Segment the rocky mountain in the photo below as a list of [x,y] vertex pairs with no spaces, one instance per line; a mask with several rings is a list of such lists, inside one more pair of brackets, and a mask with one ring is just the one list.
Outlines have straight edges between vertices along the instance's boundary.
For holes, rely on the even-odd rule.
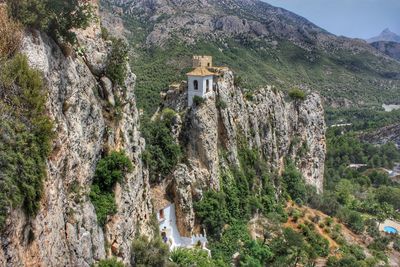
[[[383,102],[400,102],[399,89],[399,63],[387,57],[361,40],[335,36],[293,13],[257,0],[226,0],[222,1],[206,0],[199,1],[147,0],[102,0],[102,13],[119,17],[130,34],[126,35],[135,50],[133,68],[138,68],[138,106],[153,114],[158,103],[159,88],[168,87],[169,83],[181,80],[189,67],[192,54],[211,54],[219,65],[230,66],[234,72],[245,80],[248,90],[272,84],[284,90],[294,87],[298,87],[308,90],[319,90],[328,106],[347,107],[352,104],[358,106],[368,106],[379,105]],[[156,58],[161,67],[155,68],[154,64],[150,64],[152,58]]]
[[[47,175],[37,215],[28,217],[22,209],[9,208],[1,236],[0,266],[90,266],[104,258],[116,257],[127,265],[131,265],[131,243],[138,234],[154,236],[151,220],[154,210],[148,169],[142,158],[146,145],[141,133],[135,94],[136,77],[128,67],[122,86],[112,82],[104,73],[111,50],[111,41],[103,39],[100,25],[95,24],[85,30],[77,31],[78,48],[74,51],[59,45],[45,33],[34,30],[24,31],[20,52],[27,57],[30,66],[43,74],[47,94],[46,111],[54,124],[55,137],[45,168]],[[325,147],[325,125],[321,98],[315,93],[311,93],[303,100],[286,100],[283,93],[270,87],[246,95],[243,88],[236,85],[233,73],[227,69],[221,73],[216,85],[216,93],[201,105],[188,110],[183,103],[187,100],[184,92],[171,91],[163,102],[162,107],[171,107],[179,112],[176,119],[176,138],[184,149],[186,159],[176,166],[171,174],[164,177],[165,183],[163,194],[169,195],[168,200],[176,203],[178,224],[182,235],[188,236],[198,230],[193,206],[206,190],[221,188],[220,173],[230,166],[240,166],[240,157],[243,147],[261,156],[271,174],[277,177],[283,173],[285,159],[292,159],[304,176],[306,181],[321,191],[323,182]],[[113,189],[116,206],[115,214],[107,217],[104,227],[100,225],[90,194],[91,187],[99,160],[109,151],[124,151],[134,167]],[[277,182],[274,194],[279,195],[282,190]]]
[[[178,214],[186,214],[178,219],[178,225],[181,233],[187,233],[192,234],[195,227],[193,204],[194,200],[199,199],[202,192],[210,188],[219,189],[223,187],[220,176],[229,171],[229,166],[241,166],[240,155],[246,146],[255,150],[268,165],[269,172],[281,175],[285,167],[285,159],[289,158],[294,161],[308,184],[313,185],[318,192],[322,192],[324,164],[326,150],[324,112],[319,94],[311,94],[303,101],[288,101],[281,92],[277,92],[270,87],[257,91],[250,99],[245,97],[240,87],[234,85],[234,76],[230,70],[221,72],[217,82],[215,94],[209,98],[201,105],[188,110],[183,119],[180,115],[184,111],[182,102],[186,101],[186,94],[171,90],[165,97],[162,108],[172,108],[177,111],[177,119],[178,125],[174,128],[181,129],[176,134],[183,137],[182,142],[186,152],[186,162],[179,165],[164,186],[172,189],[170,193],[173,197]],[[278,186],[276,194],[280,195]]]
[[383,41],[379,41],[371,43],[371,45],[380,51],[388,56],[398,60],[400,60],[400,44],[399,42]]
[[363,135],[363,139],[371,143],[377,144],[382,145],[380,144],[385,144],[391,142],[395,143],[397,147],[400,147],[400,125],[398,124],[394,124],[392,125],[386,126],[379,129],[370,133],[367,133]]
[[[125,89],[114,85],[106,76],[99,76],[105,67],[110,45],[101,38],[99,24],[78,33],[79,43],[86,46],[85,55],[66,57],[60,47],[45,34],[36,31],[24,33],[21,52],[26,55],[31,66],[43,73],[48,92],[47,110],[55,125],[56,138],[53,143],[51,155],[47,162],[47,177],[39,211],[35,218],[29,218],[20,210],[11,210],[1,235],[0,266],[91,266],[96,261],[114,254],[129,262],[131,242],[138,230],[144,233],[152,234],[148,225],[152,212],[152,207],[149,192],[148,173],[140,158],[145,143],[138,130],[139,126],[138,113],[135,103],[134,89],[136,77],[129,70],[125,80]],[[134,171],[127,175],[123,185],[115,188],[117,212],[103,230],[98,224],[95,211],[90,199],[89,194],[96,164],[103,154],[111,150],[124,150],[134,165]],[[120,121],[113,119],[113,111],[117,97],[124,103]]]
[[393,42],[400,43],[400,36],[397,34],[391,31],[389,31],[391,30],[387,28],[383,30],[380,35],[371,38],[367,40],[368,43],[372,43],[382,41],[389,42]]

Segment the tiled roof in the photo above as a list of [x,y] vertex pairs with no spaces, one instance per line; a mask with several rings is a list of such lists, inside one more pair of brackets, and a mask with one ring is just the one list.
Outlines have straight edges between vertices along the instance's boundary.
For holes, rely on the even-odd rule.
[[186,74],[189,76],[210,76],[214,75],[214,73],[209,71],[207,68],[203,67],[200,67],[196,68],[192,71]]

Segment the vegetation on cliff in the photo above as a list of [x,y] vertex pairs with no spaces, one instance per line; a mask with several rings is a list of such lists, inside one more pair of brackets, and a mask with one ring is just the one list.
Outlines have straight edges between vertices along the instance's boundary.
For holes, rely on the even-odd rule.
[[173,121],[175,118],[175,112],[170,109],[165,109],[158,118],[152,121],[147,121],[143,123],[142,130],[147,142],[145,151],[143,154],[143,160],[148,167],[150,172],[150,178],[151,182],[160,182],[160,177],[168,175],[180,160],[182,154],[180,146],[175,140],[172,134],[172,129]]
[[43,190],[43,186],[46,175],[46,162],[51,150],[51,142],[54,135],[53,130],[53,125],[45,110],[45,105],[47,97],[41,74],[36,70],[30,68],[26,57],[17,53],[15,56],[0,63],[0,126],[0,167],[1,171],[0,178],[1,189],[0,194],[0,228],[2,228],[10,208],[22,208],[28,216],[34,216],[38,211]]
[[95,208],[98,222],[102,227],[106,224],[108,216],[115,214],[117,210],[114,193],[114,187],[116,183],[122,184],[126,174],[132,171],[133,166],[130,160],[126,155],[124,151],[114,151],[107,155],[99,161],[96,167],[95,174],[92,185],[90,195],[91,200]]
[[10,15],[16,20],[20,22],[25,26],[41,30],[49,34],[56,40],[63,42],[75,43],[76,39],[76,35],[72,30],[74,29],[87,28],[92,20],[95,18],[94,8],[89,0],[82,1],[78,0],[72,0],[68,1],[58,0],[7,0],[7,4]]

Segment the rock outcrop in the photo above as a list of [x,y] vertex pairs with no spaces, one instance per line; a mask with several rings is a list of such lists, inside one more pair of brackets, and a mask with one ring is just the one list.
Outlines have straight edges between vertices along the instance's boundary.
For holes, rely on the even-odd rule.
[[[176,206],[177,214],[192,214],[192,200],[201,198],[201,191],[211,189],[219,190],[220,186],[220,170],[227,164],[239,165],[239,141],[243,139],[252,149],[256,149],[268,164],[270,171],[278,174],[283,173],[285,158],[289,158],[294,161],[308,184],[315,186],[320,193],[323,187],[324,164],[326,149],[324,112],[320,96],[315,93],[310,93],[305,100],[286,100],[282,92],[277,91],[269,87],[245,96],[240,88],[234,85],[234,78],[231,71],[226,70],[221,72],[216,84],[214,95],[206,100],[203,104],[194,107],[186,111],[186,120],[182,128],[182,141],[186,149],[186,165],[180,165],[172,178],[172,192]],[[178,226],[182,234],[191,234],[190,229],[194,229],[195,223],[191,215],[189,219],[178,216]],[[227,155],[228,163],[220,160],[221,150]],[[176,110],[181,112],[182,105],[176,104]],[[170,101],[164,104],[169,107],[173,107]],[[172,99],[167,95],[166,100]]]
[[[46,35],[38,32],[26,33],[22,46],[22,53],[27,55],[30,65],[43,73],[48,91],[47,111],[55,124],[56,139],[54,141],[52,154],[47,163],[47,178],[39,212],[35,218],[27,219],[22,211],[13,211],[8,220],[1,238],[0,266],[92,266],[95,261],[111,256],[116,256],[125,262],[129,263],[131,242],[137,232],[150,234],[149,222],[152,212],[152,207],[149,195],[148,173],[139,157],[146,144],[138,132],[139,120],[134,95],[135,77],[129,70],[125,83],[125,90],[114,85],[103,75],[110,43],[101,39],[100,27],[96,25],[77,34],[82,51],[67,57],[56,43]],[[134,165],[134,171],[127,175],[122,185],[117,185],[115,189],[117,212],[108,222],[103,229],[98,225],[94,208],[90,201],[89,194],[96,164],[104,153],[113,150],[124,150]],[[116,96],[122,101],[120,115],[116,119],[114,103]]]
[[400,147],[400,124],[394,124],[379,129],[375,131],[362,135],[362,139],[370,143],[381,145],[386,144],[392,142],[398,147]]

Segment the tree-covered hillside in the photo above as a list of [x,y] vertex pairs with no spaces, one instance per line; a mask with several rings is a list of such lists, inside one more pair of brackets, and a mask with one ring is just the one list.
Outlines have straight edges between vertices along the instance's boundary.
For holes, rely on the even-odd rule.
[[[188,5],[178,7],[167,1],[159,1],[152,6],[148,1],[117,1],[103,0],[103,12],[115,12],[119,7],[125,12],[121,16],[125,28],[130,32],[127,36],[133,49],[132,66],[138,78],[137,93],[139,107],[150,113],[154,112],[159,102],[159,92],[167,88],[169,84],[185,80],[185,73],[191,68],[191,55],[196,54],[205,54],[214,56],[215,65],[228,66],[244,81],[244,86],[250,90],[267,85],[274,85],[279,89],[286,90],[297,87],[321,92],[328,105],[345,107],[349,105],[368,107],[379,106],[383,103],[400,103],[400,63],[387,58],[362,41],[333,36],[302,18],[291,13],[256,1],[234,1],[218,2],[210,1],[204,8]],[[163,12],[163,5],[167,11]]]

